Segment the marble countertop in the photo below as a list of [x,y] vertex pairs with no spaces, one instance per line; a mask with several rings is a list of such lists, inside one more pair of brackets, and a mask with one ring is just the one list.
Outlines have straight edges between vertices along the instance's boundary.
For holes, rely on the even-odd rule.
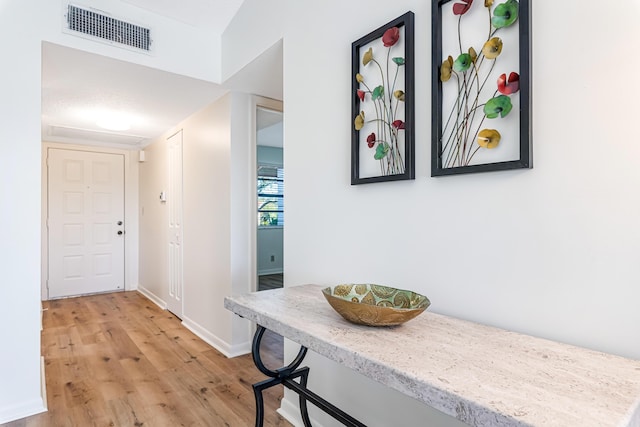
[[478,426],[593,426],[640,427],[640,361],[632,360],[432,313],[427,311],[411,321],[397,327],[376,328],[351,324],[338,315],[325,300],[318,285],[304,285],[225,298],[226,308],[355,371],[471,425]]

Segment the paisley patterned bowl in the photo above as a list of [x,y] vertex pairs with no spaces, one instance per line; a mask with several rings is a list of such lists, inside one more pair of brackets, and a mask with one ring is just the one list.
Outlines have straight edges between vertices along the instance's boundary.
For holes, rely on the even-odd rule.
[[328,287],[322,290],[323,294],[331,306],[342,316],[347,320],[357,324],[373,326],[389,326],[401,324],[415,317],[424,311],[430,304],[429,298],[411,291],[404,290],[373,284],[342,284],[332,287]]

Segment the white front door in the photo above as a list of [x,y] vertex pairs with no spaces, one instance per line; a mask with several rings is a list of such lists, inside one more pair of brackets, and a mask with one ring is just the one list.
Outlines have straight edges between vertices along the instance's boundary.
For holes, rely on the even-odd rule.
[[183,300],[183,253],[182,240],[183,183],[182,156],[182,130],[169,138],[167,142],[169,171],[168,176],[169,187],[166,195],[167,199],[167,206],[169,213],[169,240],[168,255],[169,297],[167,301],[167,309],[177,316],[181,318],[183,312],[182,308]]
[[48,204],[47,208],[48,244],[48,297],[53,298],[120,290],[124,289],[124,155],[49,148],[47,157],[48,173]]

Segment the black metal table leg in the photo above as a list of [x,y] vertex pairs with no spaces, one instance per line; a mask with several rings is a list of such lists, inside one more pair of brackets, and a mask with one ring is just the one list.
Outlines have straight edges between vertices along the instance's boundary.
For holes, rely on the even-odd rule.
[[[274,370],[267,368],[262,361],[260,354],[260,344],[266,328],[258,324],[252,345],[252,355],[254,363],[261,372],[270,378],[260,382],[253,384],[254,394],[256,402],[256,427],[262,427],[264,422],[264,403],[262,391],[275,385],[282,384],[299,395],[300,410],[303,421],[305,427],[312,427],[308,413],[307,402],[309,401],[347,427],[367,427],[365,425],[311,391],[307,387],[309,371],[308,367],[297,369],[306,355],[307,348],[302,345],[294,361],[281,368]],[[298,382],[293,380],[300,378]]]
[[302,362],[305,356],[306,356],[307,348],[302,346],[301,347],[295,359],[287,366],[274,370],[268,369],[261,360],[260,351],[260,344],[266,328],[260,325],[257,325],[257,329],[252,344],[252,355],[254,363],[259,370],[264,374],[270,377],[275,378],[290,374],[297,369],[297,368]]
[[[304,427],[312,427],[308,413],[307,400],[303,394],[299,394],[299,403],[301,415],[304,423]],[[306,389],[307,381],[310,368],[306,367],[299,370],[301,372],[300,379],[300,385]]]

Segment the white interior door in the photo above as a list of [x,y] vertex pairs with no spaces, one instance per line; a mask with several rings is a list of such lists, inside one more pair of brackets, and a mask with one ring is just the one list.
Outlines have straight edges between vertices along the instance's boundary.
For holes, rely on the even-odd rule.
[[169,188],[166,195],[169,214],[169,244],[168,252],[169,260],[168,264],[169,268],[169,297],[167,301],[167,308],[178,317],[182,318],[183,308],[183,249],[182,242],[183,226],[182,222],[183,214],[183,185],[182,154],[182,130],[172,136],[168,140]]
[[119,290],[124,290],[124,155],[56,149],[49,149],[47,158],[48,172],[48,282],[48,298],[53,298]]

